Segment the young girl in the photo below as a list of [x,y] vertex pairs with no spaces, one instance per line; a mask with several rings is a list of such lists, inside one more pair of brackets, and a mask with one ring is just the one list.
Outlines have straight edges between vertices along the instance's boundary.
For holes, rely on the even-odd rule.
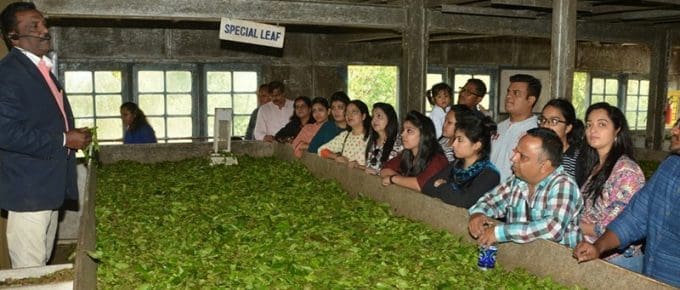
[[322,158],[326,158],[334,160],[339,163],[347,164],[351,168],[365,165],[365,150],[369,134],[371,119],[366,104],[359,100],[353,100],[347,106],[345,116],[347,124],[348,130],[341,133],[327,143],[319,147],[319,154]]
[[297,136],[292,142],[291,144],[294,149],[294,154],[297,158],[301,158],[304,152],[308,149],[309,143],[319,130],[324,123],[328,120],[329,108],[328,101],[322,97],[316,97],[312,102],[312,117],[316,122],[305,125]]
[[453,163],[455,160],[454,151],[452,145],[454,138],[454,133],[456,128],[456,124],[460,116],[466,113],[472,113],[472,110],[466,106],[458,104],[460,105],[453,105],[449,111],[446,115],[445,121],[443,126],[442,135],[438,140],[448,161]]
[[293,114],[290,118],[290,122],[289,122],[280,130],[275,134],[275,140],[280,143],[290,143],[297,135],[300,131],[304,125],[309,124],[315,123],[314,119],[311,115],[311,101],[308,97],[304,96],[300,96],[294,100],[294,110]]
[[435,133],[434,126],[431,120],[420,112],[412,111],[407,114],[402,125],[402,131],[401,136],[404,149],[398,156],[388,161],[380,173],[383,185],[395,184],[415,190],[419,191],[430,178],[447,166],[448,162],[442,151],[441,146],[437,143]]
[[560,138],[563,144],[563,160],[562,165],[565,171],[574,178],[576,175],[576,165],[578,157],[580,153],[580,148],[584,135],[584,126],[582,122],[576,118],[575,110],[573,106],[569,101],[562,99],[551,99],[544,107],[541,114],[538,119],[538,125],[545,128],[552,129]]
[[423,193],[440,199],[446,203],[460,207],[469,208],[475,204],[479,198],[499,184],[500,176],[497,168],[490,162],[489,158],[491,147],[491,136],[496,132],[496,125],[488,116],[481,119],[471,112],[459,114],[452,145],[454,149],[456,160],[426,183]]
[[372,124],[369,138],[365,153],[366,157],[366,162],[365,171],[369,174],[375,175],[379,173],[385,163],[400,153],[402,149],[401,139],[399,135],[399,128],[398,119],[395,110],[390,104],[382,103],[377,103],[373,105],[372,116]]
[[325,122],[309,143],[307,150],[311,153],[317,153],[320,146],[326,143],[335,137],[341,132],[345,130],[347,126],[345,119],[345,110],[350,101],[348,96],[343,91],[338,91],[332,95],[330,100],[331,108],[331,113],[333,118],[332,122]]
[[450,107],[449,107],[452,102],[452,88],[445,83],[438,83],[425,93],[428,101],[433,107],[430,116],[434,126],[436,134],[436,138],[441,137],[442,133],[442,129],[446,113],[449,111]]
[[[584,198],[585,204],[580,223],[580,227],[587,242],[592,243],[603,234],[607,225],[617,217],[625,208],[633,196],[645,183],[643,172],[634,160],[632,142],[626,119],[622,112],[617,108],[604,102],[594,104],[589,107],[586,114],[586,143],[583,147],[577,166],[577,180]],[[636,272],[642,272],[642,258],[641,245],[632,245],[623,251],[616,252],[604,258],[610,262]]]
[[157,143],[155,132],[149,124],[143,111],[133,102],[127,102],[122,104],[120,108],[121,118],[125,127],[124,140],[123,139],[124,144]]

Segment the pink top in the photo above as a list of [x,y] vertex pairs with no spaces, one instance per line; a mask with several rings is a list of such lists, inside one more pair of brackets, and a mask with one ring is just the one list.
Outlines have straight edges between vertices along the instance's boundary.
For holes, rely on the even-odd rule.
[[294,149],[294,155],[300,159],[306,150],[301,147],[304,144],[309,144],[318,131],[325,122],[324,123],[320,123],[306,124],[301,130],[291,144]]
[[[645,178],[643,173],[638,164],[628,157],[624,155],[619,158],[614,166],[610,175],[603,185],[602,191],[602,195],[593,203],[592,199],[584,197],[585,201],[585,205],[581,221],[593,224],[598,227],[603,231],[607,226],[611,222],[624,210],[633,196],[645,183]],[[584,235],[584,237],[588,242],[592,243],[599,237]],[[590,182],[590,177],[581,189],[582,191],[586,189]],[[612,258],[618,254],[614,254],[607,258]],[[635,249],[639,252],[639,244]]]

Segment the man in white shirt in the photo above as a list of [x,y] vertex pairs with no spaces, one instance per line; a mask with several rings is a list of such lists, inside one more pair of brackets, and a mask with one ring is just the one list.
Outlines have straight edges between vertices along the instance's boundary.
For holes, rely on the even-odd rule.
[[294,112],[294,102],[286,98],[285,85],[279,81],[272,81],[268,86],[271,102],[265,104],[261,106],[258,112],[254,133],[255,140],[260,140],[268,142],[274,142],[274,135],[289,122],[290,119]]
[[537,127],[537,117],[533,115],[532,110],[539,98],[542,87],[540,80],[530,75],[522,74],[518,74],[510,77],[510,84],[507,90],[505,101],[505,109],[509,114],[509,118],[503,121],[498,124],[497,133],[492,139],[492,144],[490,160],[499,169],[502,183],[512,175],[511,162],[511,158],[513,154],[512,149],[516,147],[521,137],[530,129]]

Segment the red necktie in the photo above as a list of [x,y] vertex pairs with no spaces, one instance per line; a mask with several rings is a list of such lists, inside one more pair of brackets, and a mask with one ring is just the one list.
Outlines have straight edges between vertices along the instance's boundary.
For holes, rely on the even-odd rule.
[[42,75],[46,81],[53,95],[62,115],[64,122],[66,131],[70,130],[69,129],[68,123],[64,107],[63,95],[61,91],[59,91],[56,85],[52,79],[50,75],[50,70],[49,68],[43,59],[41,59],[38,64],[38,67]]

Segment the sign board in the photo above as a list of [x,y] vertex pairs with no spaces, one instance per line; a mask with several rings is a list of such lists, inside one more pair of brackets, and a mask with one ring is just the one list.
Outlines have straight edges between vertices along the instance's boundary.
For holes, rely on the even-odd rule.
[[285,32],[285,27],[265,24],[249,21],[226,18],[222,17],[221,20],[219,38],[223,40],[273,47],[281,48],[283,47]]

